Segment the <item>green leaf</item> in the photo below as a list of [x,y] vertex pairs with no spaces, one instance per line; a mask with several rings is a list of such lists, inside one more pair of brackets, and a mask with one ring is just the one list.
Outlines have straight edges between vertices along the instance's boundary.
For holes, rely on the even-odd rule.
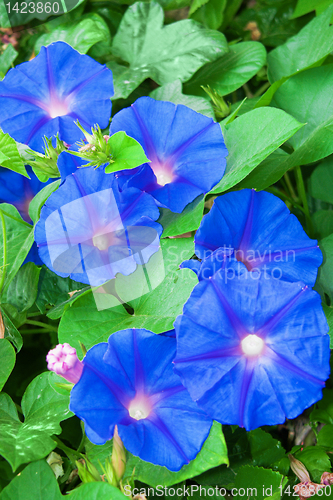
[[19,312],[27,311],[34,303],[37,297],[39,275],[41,269],[37,267],[34,263],[29,262],[20,268],[18,272],[10,283],[6,295],[5,301],[17,308]]
[[209,0],[206,2],[192,14],[190,11],[191,18],[197,21],[202,23],[206,27],[212,29],[217,29],[221,26],[223,19],[223,15],[227,0]]
[[333,65],[326,65],[319,68],[314,68],[291,78],[280,87],[274,96],[273,105],[277,106],[293,116],[298,120],[306,124],[296,135],[289,140],[290,143],[296,151],[298,156],[304,157],[306,163],[314,162],[329,155],[333,152],[333,98],[331,90],[333,83]]
[[[12,44],[7,44],[7,47],[5,44],[5,49],[3,53],[1,54],[0,59],[0,78],[3,78],[9,69],[12,65],[18,54],[18,53],[14,48]],[[1,24],[0,22],[0,26],[4,26]],[[0,162],[2,161],[0,156]]]
[[192,0],[191,5],[189,12],[189,16],[190,16],[197,10],[209,1],[210,0]]
[[333,424],[333,390],[325,388],[323,390],[323,399],[316,403],[316,409],[313,410],[310,415],[310,422],[320,422],[326,424]]
[[57,275],[44,266],[40,273],[38,288],[38,293],[36,303],[39,310],[44,314],[46,311],[46,305],[50,305],[54,306],[59,305],[69,299],[70,293],[83,288],[87,288],[87,285],[79,283],[68,278],[63,278]]
[[324,449],[321,446],[317,445],[315,446],[309,446],[300,451],[295,454],[295,457],[303,463],[310,474],[311,480],[317,483],[320,483],[321,475],[326,471],[330,471],[331,465],[330,460]]
[[248,175],[237,185],[237,189],[242,189],[247,188],[251,189],[262,190],[267,188],[276,182],[281,178],[288,168],[289,154],[280,148],[278,148],[266,158]]
[[298,72],[316,64],[320,64],[322,60],[333,50],[333,28],[330,24],[333,13],[333,4],[328,9],[309,23],[296,35],[288,39],[286,43],[278,47],[270,52],[267,59],[268,65],[268,79],[272,83],[282,78],[296,74]]
[[331,451],[333,451],[333,424],[328,424],[323,427],[320,431],[317,438],[317,444],[323,448],[327,448]]
[[249,433],[249,440],[251,448],[251,452],[253,459],[253,465],[257,466],[266,467],[271,467],[274,462],[276,462],[285,456],[285,451],[280,442],[274,438],[268,433],[259,428],[254,430]]
[[333,233],[333,210],[319,210],[312,214],[312,220],[315,232],[316,238],[318,239],[322,239],[328,236]]
[[0,357],[1,361],[0,368],[0,392],[3,387],[14,367],[16,358],[14,349],[10,343],[6,338],[0,338]]
[[331,235],[321,240],[319,243],[320,248],[322,251],[324,259],[323,262],[318,271],[318,275],[316,283],[316,286],[318,286],[320,291],[327,294],[332,302],[333,300],[333,233]]
[[294,118],[281,110],[274,108],[258,108],[241,116],[234,120],[231,124],[226,126],[225,136],[225,140],[229,153],[225,175],[219,183],[212,191],[212,193],[217,193],[225,191],[234,186],[242,180],[260,163],[303,126]]
[[151,464],[143,461],[137,457],[131,455],[126,465],[126,475],[130,476],[134,470],[134,478],[151,486],[155,487],[159,485],[170,486],[185,480],[196,476],[211,468],[216,467],[221,464],[229,464],[226,444],[222,430],[221,424],[214,422],[210,433],[201,450],[195,459],[185,466],[178,472],[170,472],[167,468]]
[[186,206],[182,213],[179,214],[172,212],[168,209],[160,208],[161,215],[158,221],[163,227],[163,237],[178,236],[197,229],[199,227],[203,214],[205,199],[205,195],[199,195],[195,200]]
[[111,147],[111,153],[113,162],[105,168],[105,173],[110,173],[126,169],[131,169],[151,161],[146,156],[142,147],[136,140],[129,136],[124,132],[121,131],[114,134],[109,138],[108,142]]
[[[162,252],[154,254],[145,266],[138,266],[137,270],[130,276],[117,275],[116,279],[109,282],[115,286],[116,296],[108,294],[88,293],[78,298],[70,308],[66,309],[59,326],[59,342],[67,342],[74,347],[79,348],[79,340],[88,348],[99,342],[106,341],[111,334],[117,331],[128,328],[145,328],[156,333],[161,333],[172,329],[174,320],[182,311],[183,306],[198,280],[193,272],[187,269],[177,270],[180,263],[194,255],[193,238],[161,239]],[[129,313],[116,297],[120,297],[122,301],[128,303],[134,310],[133,314]],[[99,300],[99,308],[106,307],[98,310],[95,300]]]
[[258,108],[264,106],[269,106],[274,96],[277,91],[285,81],[287,81],[288,77],[284,77],[279,80],[273,83],[267,90],[259,99],[256,103],[254,107],[254,108]]
[[24,423],[20,422],[17,413],[15,405],[9,397],[4,394],[0,394],[0,398],[5,397],[5,401],[8,406],[5,415],[0,415],[0,423],[2,431],[0,442],[0,453],[11,465],[14,472],[21,464],[34,460],[37,460],[44,457],[56,447],[56,443],[50,436],[54,434],[60,434],[62,431],[59,423],[73,415],[69,410],[69,395],[65,396],[58,393],[53,389],[49,383],[49,373],[46,372],[37,377],[30,383],[23,396],[21,405],[23,413],[25,417]]
[[3,28],[11,28],[11,25],[8,18],[7,11],[5,4],[5,2],[0,2],[0,26]]
[[239,9],[242,3],[242,0],[227,0],[227,3],[224,11],[223,22],[221,27],[221,31],[224,32],[226,28],[227,28]]
[[328,333],[330,337],[330,348],[333,349],[333,307],[330,307],[323,303],[322,305],[329,327],[329,331]]
[[211,118],[215,119],[214,111],[212,106],[206,99],[201,97],[193,96],[186,95],[182,93],[182,82],[178,79],[173,82],[164,85],[156,89],[150,93],[150,97],[154,98],[156,100],[168,101],[177,104],[181,104],[186,106],[192,109],[197,112],[207,116]]
[[200,87],[208,85],[218,92],[221,96],[227,95],[240,87],[254,76],[262,67],[265,63],[266,59],[266,51],[264,46],[260,42],[241,42],[235,45],[230,45],[230,51],[215,61],[205,65],[190,80],[184,84],[184,91],[188,94],[206,96],[206,92]]
[[224,426],[224,433],[228,448],[228,457],[230,462],[230,466],[223,465],[219,467],[211,469],[196,477],[195,481],[200,484],[205,485],[214,485],[218,484],[224,486],[228,485],[228,489],[231,489],[234,485],[234,481],[239,469],[248,464],[252,464],[252,458],[250,452],[250,448],[248,440],[248,434],[244,428],[240,428],[236,426]]
[[30,464],[18,475],[9,484],[0,494],[0,500],[62,500],[65,498],[69,500],[110,500],[125,500],[126,497],[122,494],[120,490],[104,482],[98,482],[83,484],[69,493],[63,496],[60,491],[58,483],[52,470],[45,460],[41,460]]
[[332,2],[332,0],[298,0],[295,10],[293,14],[292,18],[296,18],[302,16],[315,10],[317,14],[317,15],[323,12]]
[[272,496],[277,491],[283,480],[283,476],[277,472],[259,467],[254,467],[249,465],[245,465],[239,469],[235,481],[235,486],[237,490],[237,494],[233,497],[238,500],[244,498],[243,492],[245,489],[245,498],[251,497],[255,500],[263,500],[264,498]]
[[[150,3],[138,2],[128,8],[122,20],[118,31],[113,41],[113,54],[129,63],[129,68],[123,69],[118,68],[114,75],[115,91],[113,99],[126,98],[144,79],[151,78],[159,84],[169,83],[177,79],[184,81],[188,80],[196,70],[206,63],[216,59],[229,50],[223,34],[213,30],[208,30],[194,21],[188,19],[179,21],[163,27],[163,8],[154,1]],[[115,68],[114,64],[108,65],[111,69]]]
[[5,327],[4,338],[7,339],[13,343],[18,351],[22,348],[23,343],[21,335],[14,324],[13,319],[8,309],[10,305],[6,304],[1,304],[0,309],[0,313]]
[[311,175],[310,179],[310,183],[309,190],[313,197],[328,203],[333,203],[333,194],[330,188],[333,184],[333,159],[331,156],[317,166]]
[[14,276],[15,276],[26,257],[33,243],[33,228],[21,218],[20,214],[14,206],[9,204],[0,204],[0,293],[5,292]]
[[74,23],[71,22],[58,26],[49,33],[43,35],[38,38],[35,47],[35,52],[38,53],[41,47],[48,45],[56,41],[63,41],[71,45],[76,50],[85,55],[93,45],[101,41],[105,41],[110,44],[111,40],[109,29],[102,17],[95,13],[91,13],[84,16],[79,20]]
[[14,171],[28,178],[29,178],[27,173],[23,162],[18,151],[16,143],[14,139],[0,130],[0,162],[2,166]]
[[39,220],[41,208],[52,193],[59,187],[61,180],[56,181],[51,183],[47,185],[37,193],[31,201],[29,205],[29,215],[33,222],[35,223]]

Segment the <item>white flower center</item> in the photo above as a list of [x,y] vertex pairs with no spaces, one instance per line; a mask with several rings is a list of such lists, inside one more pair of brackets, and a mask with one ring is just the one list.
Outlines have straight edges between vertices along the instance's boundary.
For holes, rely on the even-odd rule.
[[101,251],[106,250],[109,248],[110,244],[108,234],[98,234],[94,236],[93,235],[92,242],[93,240],[93,245],[99,249]]
[[148,417],[151,411],[151,407],[147,399],[145,398],[134,398],[136,399],[132,400],[129,406],[128,411],[130,416],[136,420],[139,420],[144,419]]
[[64,102],[57,101],[53,101],[55,102],[51,102],[48,108],[48,112],[50,116],[52,119],[61,116],[67,115],[69,111],[69,110],[67,106]]
[[159,173],[157,174],[156,175],[157,179],[157,183],[161,186],[165,186],[164,185],[169,183],[172,182],[172,175],[167,173]]
[[258,356],[262,351],[264,347],[264,343],[263,339],[254,334],[250,334],[244,338],[241,343],[241,347],[244,354],[248,356]]

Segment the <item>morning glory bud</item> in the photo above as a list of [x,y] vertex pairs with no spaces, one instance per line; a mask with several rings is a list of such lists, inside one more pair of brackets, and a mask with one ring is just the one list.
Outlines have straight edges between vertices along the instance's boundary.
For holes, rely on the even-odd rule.
[[93,482],[102,481],[101,477],[98,471],[94,465],[86,459],[81,459],[77,461],[76,460],[76,464],[78,469],[78,474],[80,478],[83,483],[88,483]]
[[122,478],[125,472],[126,466],[126,452],[122,441],[119,436],[117,426],[115,426],[114,434],[113,439],[113,447],[111,461],[115,477],[118,483]]
[[75,348],[72,347],[67,343],[57,345],[54,349],[50,350],[46,358],[48,365],[48,369],[55,372],[56,374],[60,375],[68,381],[75,384],[78,382],[81,376],[83,368],[83,363],[78,359]]

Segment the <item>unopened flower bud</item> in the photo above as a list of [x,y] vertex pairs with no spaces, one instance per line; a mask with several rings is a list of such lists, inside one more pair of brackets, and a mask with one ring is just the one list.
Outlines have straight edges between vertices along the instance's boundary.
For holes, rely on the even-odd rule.
[[311,480],[308,472],[304,464],[294,457],[293,455],[289,454],[288,457],[290,461],[290,465],[292,470],[296,475],[302,483],[311,482]]
[[120,438],[118,433],[117,426],[115,426],[114,434],[113,439],[113,446],[111,462],[115,476],[118,482],[121,480],[125,472],[126,464],[126,452],[121,439]]
[[55,372],[56,374],[60,375],[68,381],[75,384],[78,382],[81,376],[83,368],[83,363],[78,359],[75,348],[72,347],[67,343],[57,345],[54,349],[50,350],[46,357],[47,365],[48,369]]
[[79,459],[81,460],[76,461],[76,463],[78,470],[78,474],[80,478],[83,483],[88,483],[93,482],[102,481],[102,479],[98,471],[94,465],[87,460]]
[[321,477],[321,483],[325,485],[332,485],[333,483],[333,473],[328,472],[324,472]]

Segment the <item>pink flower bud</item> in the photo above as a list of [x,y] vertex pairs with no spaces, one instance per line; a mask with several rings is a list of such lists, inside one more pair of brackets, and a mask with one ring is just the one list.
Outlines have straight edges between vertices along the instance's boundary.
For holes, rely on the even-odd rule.
[[78,359],[75,348],[72,347],[67,343],[57,345],[54,349],[50,350],[46,357],[47,365],[48,369],[55,372],[56,374],[60,375],[68,381],[75,384],[78,382],[81,376],[83,368],[83,363]]

